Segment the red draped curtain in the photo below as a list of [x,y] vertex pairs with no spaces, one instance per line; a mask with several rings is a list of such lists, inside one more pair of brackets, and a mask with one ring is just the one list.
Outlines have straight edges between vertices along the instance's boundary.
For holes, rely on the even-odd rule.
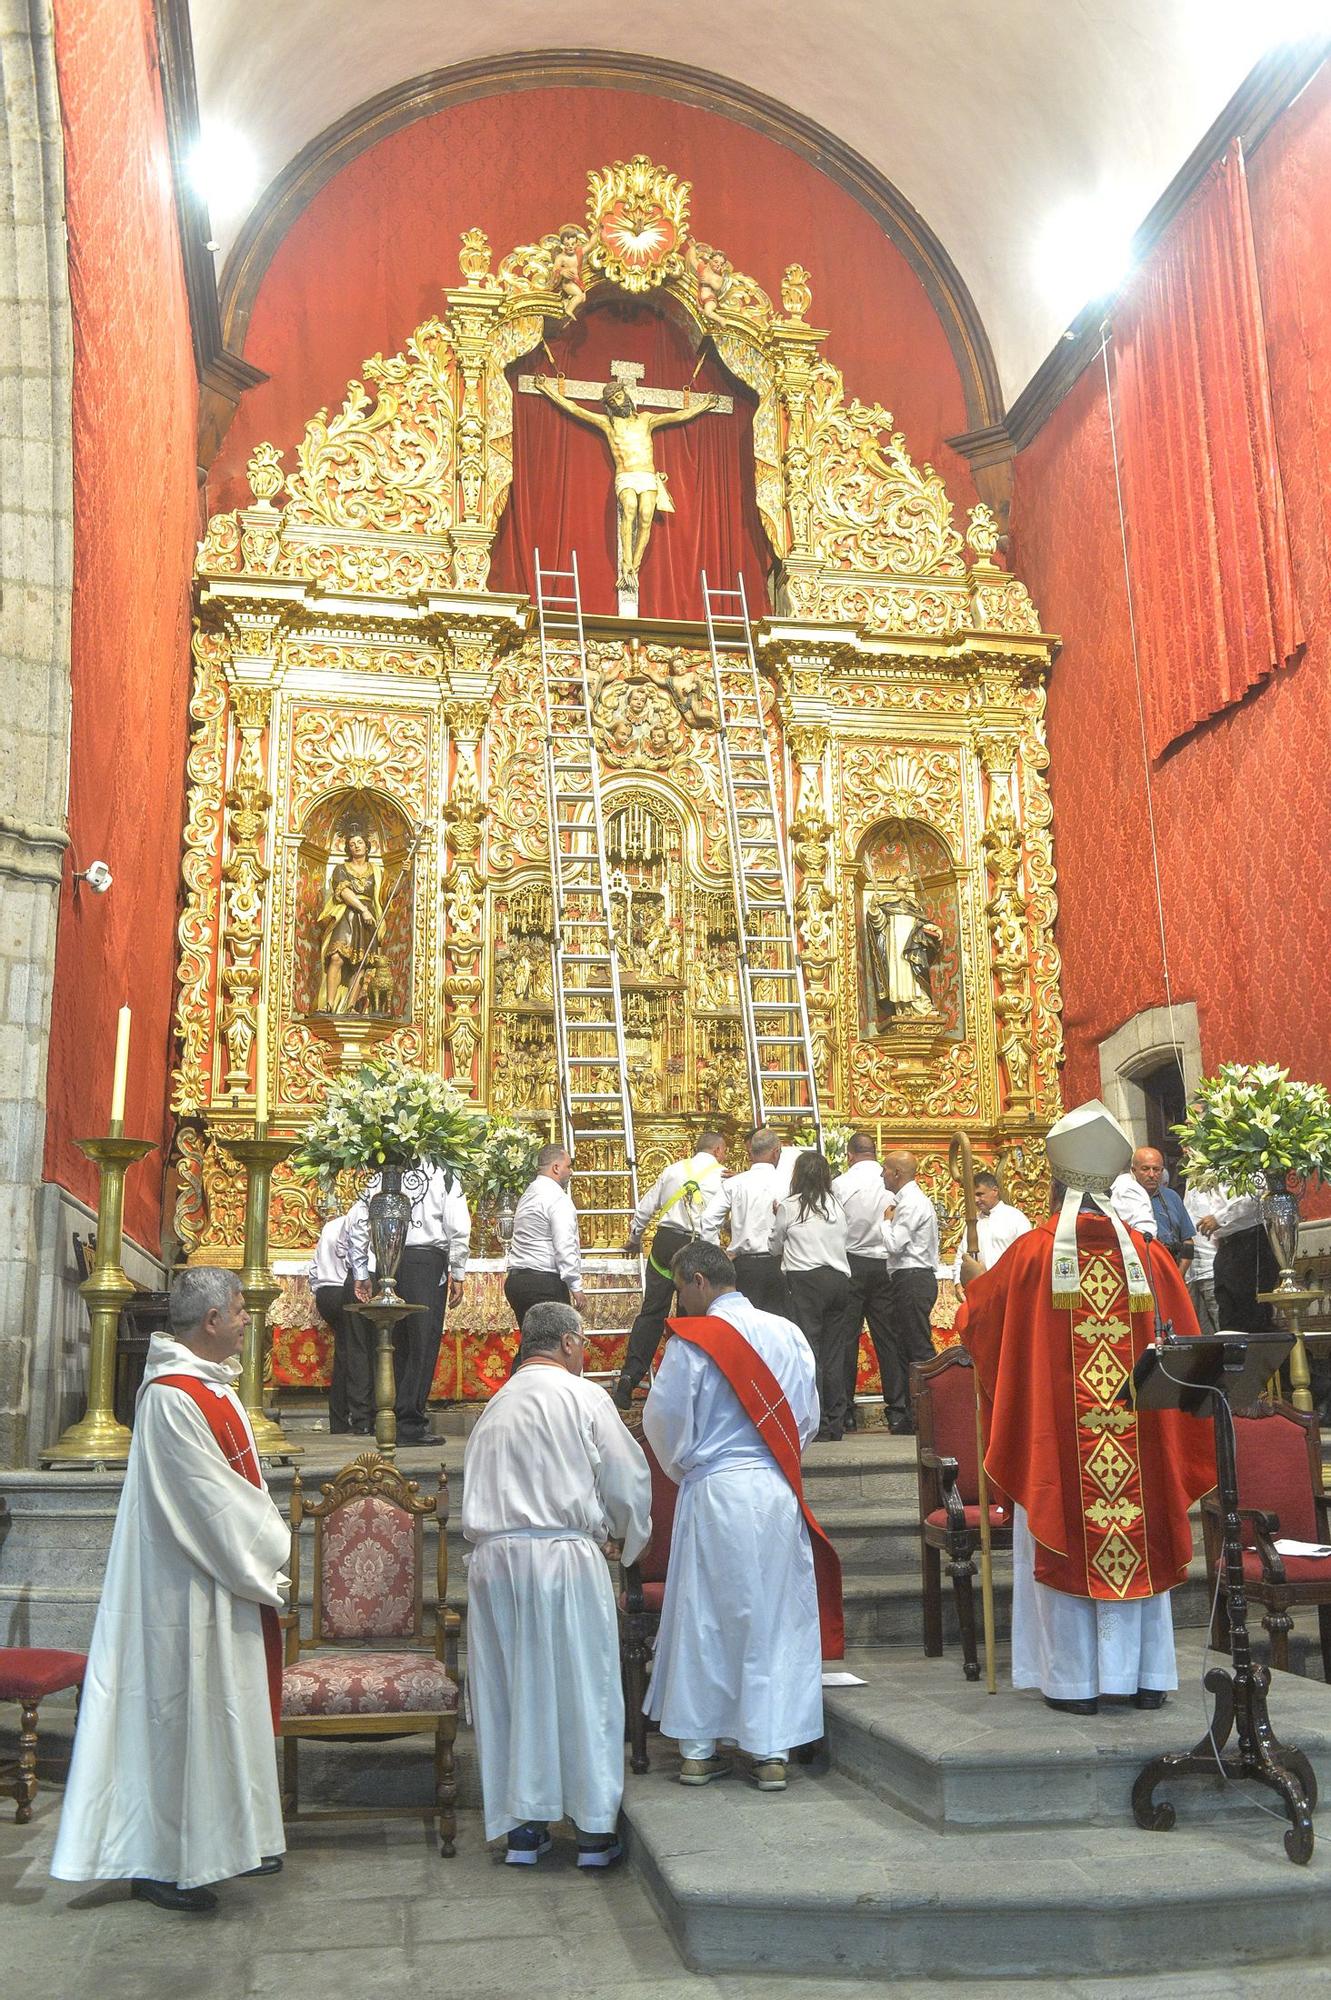
[[733,589],[737,572],[742,572],[751,610],[766,609],[766,578],[772,559],[755,503],[752,434],[754,396],[722,366],[708,344],[699,363],[696,330],[681,322],[664,302],[615,298],[590,302],[575,321],[549,338],[550,354],[539,348],[509,371],[514,390],[513,488],[497,537],[489,582],[492,589],[531,592],[533,550],[540,549],[543,566],[565,568],[576,549],[586,612],[614,613],[616,528],[612,465],[605,439],[537,394],[518,393],[519,376],[561,373],[570,380],[606,382],[613,360],[642,364],[644,386],[731,395],[733,414],[705,413],[688,424],[659,431],[654,440],[657,468],[666,475],[675,513],[656,513],[640,580],[640,612],[645,618],[700,619],[700,572],[705,569],[710,583]]
[[1275,438],[1262,313],[1242,154],[1237,145],[1212,170],[1161,246],[1130,284],[1114,317],[1115,383],[1124,505],[1150,753],[1156,758],[1192,728],[1238,701],[1267,674],[1290,659],[1302,643]]

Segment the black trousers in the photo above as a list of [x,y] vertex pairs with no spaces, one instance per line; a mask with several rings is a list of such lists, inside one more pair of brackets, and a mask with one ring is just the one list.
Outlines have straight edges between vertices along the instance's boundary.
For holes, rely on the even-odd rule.
[[630,1389],[636,1387],[651,1366],[664,1332],[665,1319],[673,1307],[676,1292],[673,1277],[661,1275],[663,1270],[668,1271],[674,1256],[693,1240],[689,1233],[666,1226],[658,1226],[647,1259],[643,1304],[629,1331],[621,1379]]
[[778,1256],[768,1253],[760,1254],[743,1253],[732,1256],[738,1291],[758,1308],[785,1317],[790,1317],[790,1302],[786,1280]]
[[518,1268],[508,1271],[504,1287],[505,1296],[514,1315],[520,1336],[523,1319],[529,1307],[537,1302],[552,1301],[566,1304],[570,1302],[569,1289],[555,1271]]
[[422,1309],[397,1322],[393,1332],[396,1388],[395,1407],[398,1424],[418,1429],[426,1425],[426,1404],[433,1381],[440,1346],[446,1300],[447,1253],[442,1246],[409,1244],[404,1248],[397,1275],[397,1287],[401,1297]]
[[809,1270],[786,1273],[791,1312],[813,1351],[820,1408],[820,1428],[839,1435],[845,1426],[845,1403],[844,1329],[849,1292],[849,1279],[842,1273],[826,1266]]
[[930,1315],[937,1298],[937,1281],[933,1271],[917,1267],[890,1273],[888,1284],[889,1338],[897,1360],[891,1389],[896,1401],[888,1401],[886,1382],[883,1387],[889,1416],[909,1417],[909,1367],[912,1362],[930,1359],[934,1352],[930,1326]]
[[846,1422],[853,1413],[861,1336],[866,1321],[878,1364],[886,1407],[904,1409],[907,1396],[901,1378],[901,1369],[891,1337],[889,1307],[889,1274],[885,1259],[848,1254],[851,1274],[848,1286],[847,1305],[841,1329],[845,1383],[843,1404]]
[[1253,1228],[1239,1231],[1218,1241],[1213,1272],[1220,1329],[1253,1332],[1269,1331],[1274,1323],[1272,1307],[1258,1302],[1257,1293],[1275,1288],[1280,1270],[1263,1226]]
[[333,1334],[333,1362],[328,1401],[330,1432],[345,1433],[354,1426],[368,1429],[374,1418],[373,1371],[374,1332],[370,1324],[355,1310],[354,1283],[350,1275],[343,1285],[318,1286],[314,1295],[317,1309]]

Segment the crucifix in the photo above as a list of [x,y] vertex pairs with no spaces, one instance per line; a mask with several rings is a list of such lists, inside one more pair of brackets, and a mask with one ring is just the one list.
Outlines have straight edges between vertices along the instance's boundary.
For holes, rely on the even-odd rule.
[[[555,380],[545,375],[520,376],[518,387],[523,393],[543,393],[570,416],[600,432],[607,442],[614,466],[618,537],[617,591],[619,615],[638,615],[638,577],[656,512],[675,512],[663,474],[656,469],[652,436],[659,428],[686,423],[709,411],[728,413],[734,408],[731,397],[707,394],[694,398],[690,390],[659,390],[642,384],[644,365],[625,361],[611,361],[609,383]],[[600,413],[581,407],[585,402],[599,401],[603,407]],[[657,415],[643,414],[646,409],[660,411]]]

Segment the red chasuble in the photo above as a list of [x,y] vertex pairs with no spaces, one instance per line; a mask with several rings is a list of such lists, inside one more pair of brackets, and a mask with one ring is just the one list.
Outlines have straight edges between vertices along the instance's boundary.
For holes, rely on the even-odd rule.
[[[1123,1263],[1112,1226],[1105,1217],[1083,1211],[1076,1223],[1082,1284],[1075,1308],[1054,1307],[1051,1277],[1056,1217],[1016,1241],[992,1268],[968,1285],[957,1330],[975,1362],[988,1417],[985,1465],[990,1477],[1025,1509],[1036,1545],[1036,1580],[1074,1596],[1116,1602],[1153,1596],[1182,1582],[1192,1554],[1188,1508],[1216,1483],[1212,1425],[1176,1411],[1135,1412],[1117,1403],[1119,1388],[1156,1333],[1152,1310],[1132,1312]],[[1185,1285],[1170,1255],[1130,1230],[1131,1241],[1149,1267],[1161,1313],[1179,1335],[1200,1331]]]
[[798,1429],[787,1399],[771,1369],[739,1330],[722,1317],[711,1316],[669,1319],[667,1325],[675,1335],[704,1351],[724,1375],[797,1498],[811,1538],[819,1610],[822,1658],[835,1661],[844,1657],[844,1628],[841,1567],[836,1551],[805,1500],[802,1483]]
[[[182,1374],[154,1377],[147,1387],[168,1386],[189,1396],[204,1415],[213,1436],[229,1465],[252,1485],[259,1488],[264,1484],[248,1430],[229,1398],[217,1395],[210,1385],[199,1378]],[[274,1734],[280,1724],[283,1663],[281,1630],[277,1612],[268,1605],[260,1608]]]

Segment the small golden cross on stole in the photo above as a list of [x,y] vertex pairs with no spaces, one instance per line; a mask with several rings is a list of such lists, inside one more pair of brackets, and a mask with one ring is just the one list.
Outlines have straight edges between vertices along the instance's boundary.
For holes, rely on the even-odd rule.
[[[517,385],[522,393],[543,393],[569,416],[599,431],[606,440],[614,465],[618,552],[617,585],[620,616],[638,616],[638,575],[656,513],[675,511],[663,476],[656,467],[652,437],[657,429],[689,422],[707,412],[729,413],[734,407],[730,396],[704,395],[694,398],[690,390],[661,390],[643,385],[644,364],[617,360],[610,363],[610,383],[554,380],[545,375],[521,376]],[[603,410],[596,414],[580,405],[599,400]],[[646,409],[661,411],[659,415],[643,414]]]

